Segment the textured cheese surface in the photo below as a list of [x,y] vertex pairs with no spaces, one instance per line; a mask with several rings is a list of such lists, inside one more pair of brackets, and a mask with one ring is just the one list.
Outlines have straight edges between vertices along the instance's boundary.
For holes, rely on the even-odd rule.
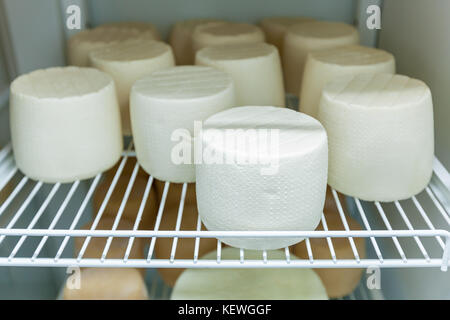
[[124,21],[120,22],[112,22],[103,24],[96,27],[97,28],[113,28],[132,29],[136,29],[142,32],[151,32],[156,40],[160,39],[160,37],[159,33],[157,29],[153,24],[148,22],[128,21]]
[[193,34],[193,44],[194,52],[202,48],[206,47],[222,45],[255,43],[264,42],[265,38],[263,31],[258,27],[254,25],[243,23],[221,22],[223,23],[210,23],[201,25],[196,27]]
[[428,183],[432,173],[432,165],[434,150],[433,113],[431,93],[428,87],[422,81],[399,75],[383,74],[363,74],[336,78],[325,86],[319,108],[319,119],[326,129],[329,139],[329,172],[328,183],[342,193],[370,201],[390,201],[408,198],[420,192]]
[[340,47],[315,51],[310,53],[306,61],[300,92],[301,99],[300,102],[300,111],[317,118],[319,103],[322,91],[325,84],[334,78],[341,76],[365,73],[386,73],[395,74],[395,60],[393,55],[383,50],[356,45],[349,45]]
[[169,42],[174,52],[175,57],[177,65],[190,65],[194,64],[195,60],[192,41],[192,36],[195,28],[198,26],[209,23],[218,22],[225,22],[221,20],[215,19],[202,18],[204,19],[195,19],[180,21],[175,24],[172,29],[169,38]]
[[[314,270],[321,279],[325,287],[330,298],[339,298],[347,295],[353,292],[360,282],[363,271],[363,269],[353,268],[318,268]],[[355,257],[348,238],[332,238],[331,240],[337,259],[355,259]],[[315,260],[328,259],[332,259],[328,243],[326,238],[311,238],[310,241],[312,253]],[[340,217],[339,213],[336,211],[325,214],[327,226],[327,230],[345,230],[344,226]],[[360,259],[365,259],[366,255],[365,238],[352,238]],[[303,242],[293,247],[293,253],[303,259],[308,259],[308,252],[305,243]],[[358,222],[350,217],[346,216],[346,220],[350,230],[363,230]],[[316,230],[324,230],[321,223]]]
[[159,41],[140,39],[131,39],[94,50],[89,54],[91,65],[94,67],[111,75],[115,82],[118,99],[121,111],[122,126],[122,130],[125,135],[131,135],[131,130],[129,108],[129,98],[131,88],[135,81],[146,76],[157,70],[168,68],[174,66],[174,59],[171,47],[164,43]]
[[[216,300],[311,300],[324,300],[328,299],[325,289],[319,278],[312,269],[285,269],[260,268],[256,269],[189,269],[184,271],[176,283],[171,296],[171,300],[201,300],[205,299]],[[226,248],[221,251],[222,260],[229,259],[239,260],[239,250],[234,248]],[[262,260],[262,252],[252,251],[245,251],[244,259],[253,260]],[[269,251],[268,259],[285,260],[284,251]],[[216,259],[217,252],[212,252],[204,257],[204,259]],[[292,254],[290,259],[297,259]]]
[[265,43],[253,43],[255,44],[234,45],[211,47],[204,48],[198,51],[196,57],[196,64],[214,67],[231,75],[235,84],[236,94],[236,106],[251,105],[263,105],[285,106],[284,91],[280,59],[276,47]]
[[[325,197],[327,174],[327,137],[324,129],[318,121],[304,114],[283,108],[269,107],[238,107],[219,113],[206,120],[203,126],[202,145],[213,153],[223,154],[225,159],[235,159],[235,161],[220,163],[204,163],[196,165],[197,182],[196,187],[199,213],[204,224],[208,230],[237,230],[241,231],[288,230],[314,230],[318,224],[321,216]],[[278,130],[278,147],[267,153],[264,145],[258,152],[264,156],[252,164],[236,162],[239,156],[252,154],[254,145],[263,145],[264,140],[257,141],[250,136],[245,140],[248,148],[234,148],[213,139],[207,139],[209,133],[225,132],[229,129],[274,129]],[[245,239],[225,238],[220,240],[229,245],[249,249],[278,249],[298,242],[302,239],[281,238],[277,239]],[[262,173],[275,162],[279,162],[276,171]],[[267,135],[272,135],[270,130]]]
[[286,34],[283,47],[283,63],[285,82],[287,92],[297,95],[300,89],[307,55],[311,52],[316,50],[327,49],[347,45],[356,44],[360,41],[357,29],[350,25],[344,23],[332,22],[314,21],[295,25],[289,28]]
[[170,139],[175,130],[185,129],[190,136],[194,135],[194,121],[201,121],[213,114],[231,107],[235,104],[234,88],[231,77],[223,72],[209,67],[195,66],[180,66],[152,73],[151,75],[137,81],[133,86],[131,94],[131,116],[133,135],[138,161],[147,172],[156,178],[164,181],[179,182],[195,182],[195,170],[193,162],[177,164],[173,162],[171,157],[173,148],[182,143],[180,139],[176,141]]
[[71,182],[75,180],[89,178],[113,166],[120,156],[122,149],[122,140],[119,110],[113,82],[110,76],[97,70],[88,68],[60,67],[35,71],[17,78],[11,85],[10,118],[12,140],[17,166],[30,178],[47,182]]

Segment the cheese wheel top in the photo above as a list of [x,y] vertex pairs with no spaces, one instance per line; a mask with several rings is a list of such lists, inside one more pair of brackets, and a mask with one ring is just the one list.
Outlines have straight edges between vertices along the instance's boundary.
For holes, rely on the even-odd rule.
[[266,43],[254,43],[252,44],[240,44],[224,46],[211,47],[207,47],[202,49],[196,54],[204,59],[217,60],[239,60],[250,59],[259,57],[268,56],[275,53],[277,49],[273,46]]
[[351,25],[345,23],[337,22],[313,21],[295,25],[289,28],[288,32],[295,35],[306,38],[321,38],[325,39],[330,38],[336,38],[353,36],[358,33],[357,29]]
[[323,96],[327,99],[345,105],[365,107],[376,107],[380,108],[399,107],[414,105],[418,104],[424,99],[428,99],[431,94],[430,90],[426,84],[422,81],[401,75],[383,74],[361,74],[357,75],[339,77],[333,80],[326,85],[323,91]]
[[220,23],[225,22],[224,20],[208,18],[198,18],[196,19],[192,19],[175,22],[174,29],[187,30],[191,32],[195,29],[194,28],[202,24],[218,22]]
[[194,66],[180,66],[154,72],[149,76],[139,80],[133,85],[132,92],[153,98],[164,99],[192,99],[212,96],[228,90],[233,86],[231,77],[227,74],[223,72],[210,67]]
[[373,48],[357,45],[348,45],[346,46],[314,51],[310,53],[311,57],[314,59],[327,64],[346,65],[352,66],[363,65],[369,65],[385,63],[394,61],[394,56],[388,52],[380,49]]
[[145,39],[156,39],[151,31],[142,31],[138,29],[134,28],[127,28],[107,27],[109,28],[101,27],[103,28],[88,29],[80,32],[72,36],[68,41],[73,44],[78,43],[108,44],[112,44],[117,42],[121,42],[130,39],[134,38]]
[[244,23],[218,22],[213,23],[209,23],[197,26],[194,31],[193,38],[202,43],[209,45],[216,45],[232,43],[249,42],[263,42],[265,38],[264,34],[260,28],[254,25]]
[[104,72],[91,68],[69,67],[56,67],[52,68],[37,70],[19,77],[15,79],[11,85],[11,92],[18,95],[22,95],[39,99],[56,98],[60,99],[67,98],[79,97],[90,94],[96,93],[112,83],[112,78]]
[[278,30],[283,31],[287,30],[290,26],[291,26],[296,24],[308,22],[315,21],[315,19],[307,17],[291,17],[286,16],[282,17],[271,17],[265,18],[261,20],[261,25],[264,27],[280,29]]
[[136,29],[142,32],[149,31],[154,35],[155,39],[159,39],[159,33],[155,26],[152,24],[148,22],[128,21],[123,21],[121,22],[112,22],[103,24],[96,27],[96,29],[105,28],[113,28],[132,29]]

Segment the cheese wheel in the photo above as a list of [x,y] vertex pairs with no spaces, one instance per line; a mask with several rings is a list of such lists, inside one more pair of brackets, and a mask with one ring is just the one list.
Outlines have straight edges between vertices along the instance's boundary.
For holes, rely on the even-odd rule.
[[127,29],[136,29],[142,32],[150,32],[155,40],[159,40],[161,38],[159,32],[155,26],[151,23],[147,22],[131,21],[122,21],[120,22],[113,22],[102,24],[96,27],[98,29],[107,28],[111,28],[118,29],[116,28]]
[[[175,230],[183,184],[171,184],[169,189],[159,230]],[[192,230],[197,230],[198,214],[195,190],[195,184],[189,184],[187,189],[180,229],[185,231]],[[194,259],[195,245],[195,238],[178,238],[176,250],[175,259]],[[154,253],[155,259],[169,259],[171,252],[174,238],[158,238],[155,246]],[[178,277],[184,269],[178,268],[161,268],[157,271],[168,286],[173,287]],[[214,250],[217,248],[217,240],[213,238],[200,238],[198,256],[201,257],[205,254]],[[161,194],[164,187],[164,182],[155,180],[156,187],[159,195]],[[203,226],[202,230],[206,230]]]
[[[106,205],[103,216],[115,218],[117,216],[136,163],[136,158],[129,158],[126,163],[109,200]],[[149,175],[140,168],[137,174],[130,193],[122,213],[122,218],[128,220],[133,223],[135,222],[140,208],[148,181]],[[152,230],[155,221],[158,208],[158,200],[156,195],[155,182],[154,180],[141,217],[138,229],[143,230]],[[93,203],[94,215],[98,212],[110,187],[118,168],[118,164],[106,172],[103,179],[95,190],[93,197]]]
[[109,75],[91,68],[61,67],[33,71],[14,80],[11,86],[10,113],[11,137],[16,163],[19,169],[30,178],[50,183],[59,182],[71,182],[92,177],[99,173],[112,167],[119,158],[122,151],[122,139],[119,110],[113,80]]
[[340,76],[367,73],[386,73],[395,74],[395,61],[393,55],[383,50],[356,45],[350,45],[336,48],[315,51],[310,53],[307,57],[300,92],[301,97],[299,108],[300,111],[316,118],[317,118],[319,103],[322,91],[326,83],[335,78]]
[[399,75],[383,74],[365,74],[337,78],[327,84],[324,89],[319,109],[319,119],[326,129],[329,139],[329,171],[328,182],[330,186],[345,194],[369,201],[391,201],[409,198],[423,190],[431,179],[434,148],[433,109],[430,89],[422,81]]
[[131,95],[131,117],[133,134],[137,158],[144,170],[159,180],[175,182],[195,182],[195,169],[192,151],[194,130],[194,122],[203,120],[215,113],[234,106],[235,101],[234,88],[231,77],[223,72],[209,67],[195,66],[180,66],[156,72],[138,81],[133,85]]
[[[320,279],[311,269],[299,268],[249,268],[229,269],[209,268],[207,269],[188,269],[183,272],[177,281],[171,295],[171,300],[287,300],[328,300],[325,289]],[[221,251],[222,260],[239,260],[239,250],[234,248],[226,248]],[[257,251],[245,251],[245,259],[252,260],[262,259],[262,253]],[[285,260],[284,251],[269,251],[268,259]],[[213,252],[206,255],[203,259],[216,259],[217,252]],[[291,255],[291,259],[296,259],[295,255]]]
[[202,48],[221,45],[244,44],[257,43],[264,42],[265,38],[264,34],[260,28],[254,25],[245,23],[225,22],[220,23],[210,23],[201,25],[196,27],[193,34],[193,48],[195,52]]
[[308,22],[315,21],[315,19],[307,17],[297,17],[283,16],[281,17],[271,17],[265,18],[261,20],[260,25],[264,32],[266,38],[266,42],[276,46],[281,56],[282,56],[283,45],[284,37],[288,28],[294,25],[303,23]]
[[308,54],[315,50],[328,49],[336,47],[358,43],[359,37],[357,29],[350,25],[344,23],[315,21],[295,25],[289,28],[284,39],[283,52],[283,63],[286,91],[291,94],[298,95],[301,85],[304,70],[304,66]]
[[[85,268],[80,271],[80,289],[72,288],[68,285],[65,286],[63,292],[63,299],[66,300],[148,300],[148,294],[144,278],[138,270],[131,268]],[[69,284],[70,280],[66,282]]]
[[285,104],[283,83],[281,65],[279,56],[276,47],[263,43],[254,43],[252,44],[234,45],[211,47],[204,48],[198,51],[196,57],[196,64],[214,67],[231,75],[235,84],[236,94],[236,106],[251,105],[261,105],[284,106]]
[[91,51],[89,58],[92,66],[111,75],[115,82],[118,99],[121,112],[122,126],[122,131],[124,135],[131,135],[131,130],[129,108],[130,90],[135,81],[157,70],[168,68],[174,66],[174,59],[171,47],[162,42],[158,41],[142,39],[140,40],[132,39],[105,47]]
[[[360,282],[364,268],[316,268],[315,271],[321,279],[326,289],[327,293],[330,298],[337,298],[345,296],[353,292]],[[329,246],[326,238],[310,238],[310,243],[314,260],[332,259]],[[331,240],[337,259],[355,259],[355,257],[348,238],[332,238]],[[338,212],[331,212],[325,214],[328,230],[345,230],[341,219]],[[353,238],[356,248],[361,259],[366,259],[365,238]],[[308,254],[305,243],[303,242],[293,247],[294,254],[303,259],[308,259]],[[360,230],[362,229],[358,222],[350,217],[346,217],[347,222],[350,230]],[[320,224],[317,230],[323,230],[322,224]]]
[[169,42],[173,50],[175,56],[176,64],[179,65],[191,65],[195,63],[195,59],[192,41],[192,36],[195,28],[201,25],[214,22],[224,22],[223,20],[203,18],[204,19],[195,19],[180,21],[176,23],[172,28],[170,35]]
[[135,28],[107,27],[102,28],[88,29],[77,33],[69,38],[68,43],[67,56],[68,64],[81,67],[89,66],[89,54],[92,50],[108,46],[112,44],[121,43],[126,40],[132,39],[143,40],[154,40],[156,39],[152,31],[145,31]]
[[[212,231],[251,231],[314,230],[320,221],[325,198],[327,173],[327,139],[325,130],[318,121],[306,115],[285,108],[267,107],[237,107],[217,114],[207,119],[203,125],[202,144],[205,154],[212,154],[211,159],[205,156],[202,162],[196,165],[197,182],[196,187],[199,213],[206,228]],[[277,249],[294,244],[302,240],[298,238],[224,238],[220,240],[231,246],[249,249]]]

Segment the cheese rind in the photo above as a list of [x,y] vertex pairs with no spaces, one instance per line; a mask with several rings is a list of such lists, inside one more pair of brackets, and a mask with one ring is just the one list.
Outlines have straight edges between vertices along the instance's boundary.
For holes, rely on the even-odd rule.
[[[220,155],[222,162],[204,161],[196,166],[197,183],[196,188],[199,213],[206,228],[213,231],[271,231],[314,230],[319,222],[324,204],[327,175],[327,137],[324,129],[318,121],[306,115],[285,108],[267,107],[237,107],[214,115],[206,120],[203,125],[202,146],[212,154]],[[294,244],[302,240],[298,238],[220,238],[222,242],[232,246],[248,249],[278,249]],[[225,139],[209,139],[216,135]],[[230,144],[226,142],[229,136],[233,137]]]
[[175,182],[195,182],[195,171],[193,153],[189,156],[177,152],[178,148],[192,150],[194,138],[194,122],[202,120],[215,113],[231,107],[235,104],[234,86],[231,77],[223,72],[209,67],[195,66],[180,66],[155,72],[149,76],[139,80],[133,85],[131,95],[131,116],[132,128],[137,157],[144,170],[159,180]]
[[96,27],[96,29],[107,28],[111,28],[115,29],[119,28],[124,29],[136,29],[142,32],[148,32],[152,33],[153,37],[155,40],[159,40],[161,38],[159,32],[155,26],[151,23],[147,22],[131,21],[122,21],[118,22],[114,22],[106,23],[100,25]]
[[300,100],[299,110],[311,116],[317,118],[319,103],[322,91],[326,83],[335,78],[340,76],[367,73],[384,73],[395,74],[395,60],[393,55],[383,50],[356,45],[351,45],[311,52],[307,57],[299,96],[303,97]]
[[216,68],[230,74],[234,81],[236,92],[236,106],[251,105],[284,106],[285,104],[283,83],[281,65],[279,56],[276,47],[263,43],[253,43],[255,44],[234,45],[211,47],[204,48],[198,51],[196,55],[196,64],[208,66]]
[[422,81],[399,75],[383,74],[363,74],[360,75],[340,77],[333,80],[325,86],[320,104],[318,118],[327,130],[329,141],[329,170],[328,183],[337,190],[345,194],[369,201],[391,201],[409,198],[423,190],[431,179],[434,150],[433,109],[430,89]]
[[359,40],[358,31],[352,26],[344,23],[315,21],[295,25],[289,28],[284,39],[283,52],[283,63],[285,84],[287,92],[296,95],[298,94],[300,89],[307,55],[314,50],[328,49],[345,45],[357,44]]
[[11,137],[17,166],[30,178],[50,183],[59,182],[69,182],[90,178],[114,165],[121,155],[122,149],[122,139],[119,110],[113,81],[109,75],[92,68],[58,67],[35,71],[17,78],[11,85],[10,113]]
[[129,109],[130,90],[135,81],[157,70],[173,67],[175,63],[171,47],[162,42],[151,40],[141,40],[131,39],[94,50],[89,54],[90,64],[94,67],[111,75],[115,82],[117,94],[121,112],[122,126],[122,131],[124,135],[131,135],[131,129]]

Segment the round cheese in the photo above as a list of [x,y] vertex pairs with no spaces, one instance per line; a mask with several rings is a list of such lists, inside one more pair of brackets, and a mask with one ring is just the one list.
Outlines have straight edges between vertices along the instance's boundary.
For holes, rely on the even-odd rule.
[[131,93],[131,118],[134,141],[138,161],[147,172],[159,180],[175,182],[195,182],[195,172],[193,152],[194,130],[195,121],[201,121],[213,114],[233,106],[235,102],[234,88],[231,77],[223,72],[209,67],[197,66],[180,66],[156,72],[138,81],[133,85]]
[[10,113],[11,134],[16,163],[20,170],[32,179],[50,183],[59,182],[69,182],[90,178],[114,165],[121,155],[122,149],[122,139],[119,109],[115,92],[114,82],[110,76],[95,69],[71,67],[56,67],[32,72],[21,76],[14,80],[11,86]]
[[295,25],[289,28],[286,34],[283,47],[283,63],[286,92],[297,95],[300,89],[304,70],[304,66],[308,54],[315,50],[327,49],[347,45],[358,43],[359,37],[357,29],[350,25],[344,23],[315,21]]
[[304,71],[300,92],[301,99],[299,107],[300,111],[316,118],[322,91],[326,83],[335,78],[340,76],[367,73],[386,73],[395,74],[395,61],[393,55],[383,50],[356,45],[350,45],[336,48],[315,51],[310,53],[307,58]]
[[[325,130],[318,121],[308,116],[286,108],[266,107],[237,107],[217,114],[207,119],[203,125],[202,144],[204,151],[203,162],[196,165],[197,182],[196,187],[199,213],[206,228],[212,231],[271,231],[314,230],[320,221],[325,198],[327,174],[327,138]],[[302,240],[298,238],[224,238],[220,240],[231,246],[249,249],[276,249],[289,246]]]
[[326,85],[323,91],[318,118],[326,128],[329,139],[329,170],[328,183],[337,190],[345,194],[369,201],[391,201],[409,198],[424,189],[431,178],[434,149],[433,118],[433,109],[430,89],[422,81],[399,75],[383,74],[364,74],[336,78]]
[[135,81],[157,70],[163,69],[174,66],[174,58],[170,46],[162,42],[158,41],[141,39],[142,40],[133,39],[114,44],[91,51],[89,58],[92,66],[111,75],[115,82],[118,99],[121,111],[122,127],[122,131],[124,135],[130,135],[131,131],[129,107],[130,90]]
[[235,85],[236,93],[236,106],[253,105],[284,106],[285,104],[283,83],[281,65],[279,56],[276,47],[263,43],[254,43],[252,44],[234,45],[211,47],[204,48],[198,51],[196,57],[196,64],[214,67],[227,73],[232,77]]
[[152,33],[153,37],[155,40],[159,40],[161,38],[159,33],[157,29],[153,24],[148,22],[130,21],[123,21],[119,22],[113,22],[102,24],[96,27],[96,28],[100,29],[101,28],[112,28],[117,29],[115,28],[128,29],[136,29],[142,32],[148,32]]
[[[290,300],[328,300],[325,289],[320,279],[311,269],[299,268],[250,268],[229,269],[209,268],[207,269],[188,269],[182,273],[176,283],[171,296],[171,300]],[[239,260],[239,250],[234,248],[226,248],[221,251],[222,260],[232,259]],[[252,260],[262,259],[262,252],[252,251],[245,251],[245,259]],[[269,251],[268,255],[269,259],[285,260],[284,251]],[[202,259],[216,259],[217,252],[211,252]],[[290,259],[297,259],[292,254]]]

